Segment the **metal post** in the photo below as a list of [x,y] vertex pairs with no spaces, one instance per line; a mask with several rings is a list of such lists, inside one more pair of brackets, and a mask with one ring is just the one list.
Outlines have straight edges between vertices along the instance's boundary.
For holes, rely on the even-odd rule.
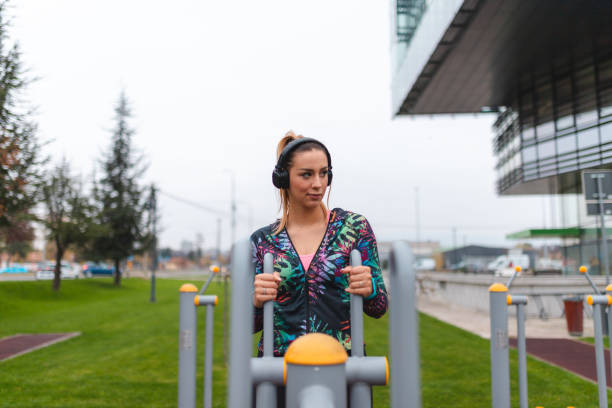
[[155,303],[156,301],[156,272],[158,268],[157,240],[157,189],[153,184],[151,187],[151,203],[150,203],[152,215],[152,233],[153,237],[152,248],[152,262],[151,285],[150,302]]
[[291,343],[285,355],[284,360],[286,367],[286,408],[293,408],[336,407],[343,408],[347,407],[346,382],[346,363],[348,356],[341,344],[334,337],[321,333],[309,333],[300,337]]
[[591,286],[593,290],[594,294],[600,294],[599,290],[595,284],[592,280],[588,272],[587,267],[583,265],[579,268],[579,272],[585,276]]
[[179,325],[179,357],[178,380],[178,408],[195,408],[196,390],[196,334],[197,332],[196,307],[194,303],[194,296],[197,292],[197,288],[191,284],[183,284],[179,290],[180,294]]
[[526,345],[524,321],[525,317],[524,308],[524,304],[517,304],[517,335],[518,357],[519,384],[520,406],[522,408],[528,408],[528,388],[526,362]]
[[416,277],[414,267],[414,259],[409,247],[405,242],[394,242],[391,250],[390,279],[390,317],[391,379],[391,408],[421,408],[420,371],[418,325],[418,315],[416,307]]
[[[274,301],[268,301],[264,303],[263,310],[264,315],[263,330],[263,352],[264,358],[274,356],[274,338],[273,323]],[[257,386],[256,393],[256,407],[261,408],[276,407],[276,387],[270,382],[263,382]],[[264,254],[263,273],[272,274],[274,270],[274,256],[270,253]]]
[[608,251],[605,221],[604,207],[603,200],[602,175],[593,175],[593,177],[597,176],[597,191],[599,207],[600,212],[601,228],[602,249],[603,265],[606,275],[606,285],[610,284],[609,273],[609,264]]
[[253,307],[250,292],[251,283],[254,272],[251,257],[251,245],[248,239],[235,244],[232,255],[232,286],[230,327],[231,331],[229,361],[229,378],[227,392],[227,408],[242,408],[251,406],[252,385],[250,365],[251,347],[251,342],[244,339],[251,339],[253,324]]
[[490,339],[491,373],[492,397],[492,408],[510,408],[510,389],[509,366],[508,334],[507,293],[507,287],[499,282],[490,286],[489,290],[490,296],[490,326],[491,324]]
[[204,402],[204,408],[212,408],[212,373],[213,347],[214,313],[214,305],[206,305],[206,321],[205,325],[206,335],[205,351],[204,372],[204,394],[203,398]]
[[[608,306],[608,311],[607,315],[608,319],[608,328],[609,348],[610,356],[612,356],[612,306]],[[612,296],[612,285],[608,285],[606,288],[606,292],[608,296]],[[612,358],[611,358],[609,371],[610,369],[610,378],[612,378]]]
[[594,334],[596,361],[597,380],[598,384],[599,402],[599,408],[608,408],[606,378],[606,372],[604,355],[602,321],[602,311],[603,305],[608,305],[612,302],[612,298],[606,295],[588,295],[587,300],[589,305],[593,306]]
[[[363,296],[351,294],[350,297],[351,336],[351,357],[364,357],[363,319]],[[366,408],[370,407],[371,397],[371,390],[369,385],[363,382],[356,382],[350,386],[350,406],[353,408]],[[350,264],[354,267],[363,265],[360,252],[356,249],[351,251],[350,256]]]
[[522,269],[520,266],[516,266],[515,269],[515,270],[506,285],[506,286],[509,290],[511,286],[516,277],[517,277],[518,273],[520,273]]
[[527,302],[527,296],[523,296],[507,295],[507,304],[516,305],[517,319],[517,339],[518,361],[520,408],[528,408],[528,390],[526,358],[526,347],[525,324],[525,313],[524,309]]

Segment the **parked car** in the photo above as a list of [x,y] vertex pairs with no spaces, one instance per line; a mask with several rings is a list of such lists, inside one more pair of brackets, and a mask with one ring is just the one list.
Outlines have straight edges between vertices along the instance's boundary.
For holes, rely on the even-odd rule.
[[[60,279],[77,279],[81,277],[81,273],[78,264],[62,261],[61,264]],[[43,262],[35,274],[35,278],[38,280],[49,280],[54,278],[55,262]]]
[[84,276],[91,277],[95,275],[114,275],[115,268],[110,266],[105,263],[87,262],[82,265],[82,269]]
[[17,264],[18,263],[13,263],[8,266],[1,268],[0,269],[0,273],[27,273],[28,271],[25,265]]

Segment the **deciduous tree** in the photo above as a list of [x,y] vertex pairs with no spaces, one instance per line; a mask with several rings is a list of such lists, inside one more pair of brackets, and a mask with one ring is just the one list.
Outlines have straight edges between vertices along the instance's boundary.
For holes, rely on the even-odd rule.
[[42,219],[48,233],[48,238],[54,242],[56,248],[54,277],[52,285],[53,290],[60,290],[61,261],[66,250],[71,246],[81,246],[85,244],[95,228],[92,217],[92,208],[82,190],[82,184],[80,180],[72,175],[68,164],[64,158],[46,177],[41,189],[42,200],[46,210],[46,216]]

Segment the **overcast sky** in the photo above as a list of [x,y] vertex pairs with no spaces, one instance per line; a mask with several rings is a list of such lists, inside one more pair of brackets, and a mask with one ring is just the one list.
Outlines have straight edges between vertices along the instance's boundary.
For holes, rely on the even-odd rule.
[[[277,142],[288,129],[325,142],[332,154],[335,178],[329,205],[363,213],[372,223],[378,240],[415,239],[415,186],[419,189],[421,239],[439,240],[445,246],[452,245],[452,226],[457,228],[457,244],[512,245],[503,236],[525,228],[542,226],[547,216],[543,197],[498,197],[495,192],[495,162],[491,148],[493,115],[393,118],[390,109],[390,9],[387,1],[312,0],[212,1],[190,0],[112,0],[98,1],[66,0],[13,0],[11,11],[13,18],[11,36],[20,43],[29,75],[39,79],[28,88],[28,101],[37,108],[41,139],[53,141],[44,148],[54,161],[65,155],[79,174],[90,175],[102,151],[108,149],[114,106],[123,88],[133,107],[134,145],[144,153],[150,165],[145,182],[156,182],[165,194],[159,197],[163,228],[160,244],[178,247],[182,240],[195,240],[196,233],[203,233],[206,247],[215,246],[217,215],[172,199],[171,195],[230,213],[230,179],[234,174],[238,201],[238,237],[246,236],[252,229],[274,221],[279,205],[271,179]],[[222,246],[229,245],[229,217],[222,216]]]

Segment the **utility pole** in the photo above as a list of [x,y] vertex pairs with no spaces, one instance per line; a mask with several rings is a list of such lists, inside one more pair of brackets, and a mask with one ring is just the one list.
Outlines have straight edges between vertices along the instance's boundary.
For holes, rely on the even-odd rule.
[[216,252],[215,261],[218,265],[220,263],[220,259],[221,235],[221,222],[222,222],[221,218],[217,218],[217,223]]
[[456,227],[452,227],[453,241],[453,249],[454,255],[453,260],[454,265],[457,265],[458,264],[458,260],[457,241],[457,231]]
[[416,221],[415,219],[416,231],[416,237],[415,248],[416,250],[418,246],[420,241],[420,224],[419,203],[419,187],[415,187],[415,213]]
[[[224,293],[223,300],[223,338],[224,350],[225,364],[228,364],[229,345],[228,344],[229,335],[228,330],[229,326],[228,311],[228,277],[225,273],[223,287]],[[231,177],[231,227],[230,250],[231,251],[235,243],[236,223],[236,202],[235,179],[235,175],[233,171],[230,171]]]
[[157,244],[157,193],[155,185],[151,185],[150,200],[150,207],[152,227],[152,263],[151,283],[151,287],[150,302],[155,304],[156,300],[156,279],[155,275],[158,267]]

